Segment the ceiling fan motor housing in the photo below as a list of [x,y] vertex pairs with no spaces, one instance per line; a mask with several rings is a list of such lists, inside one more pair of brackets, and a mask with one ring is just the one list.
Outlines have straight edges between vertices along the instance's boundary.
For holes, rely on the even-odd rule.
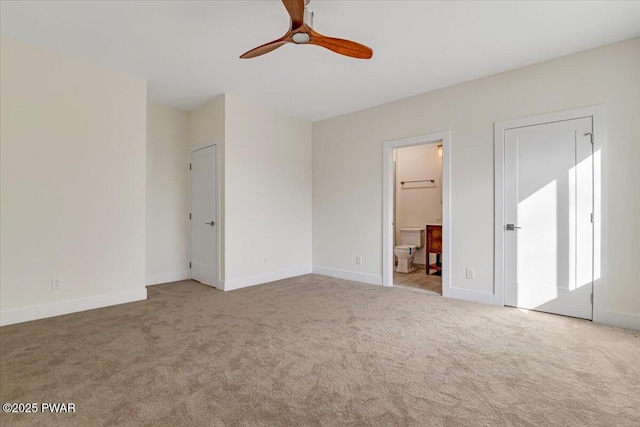
[[310,38],[309,34],[302,32],[297,33],[293,34],[292,38],[295,43],[300,44],[304,44],[309,42]]

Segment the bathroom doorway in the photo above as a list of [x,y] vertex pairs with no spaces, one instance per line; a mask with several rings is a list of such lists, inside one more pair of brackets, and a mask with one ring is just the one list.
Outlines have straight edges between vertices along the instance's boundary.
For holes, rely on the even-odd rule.
[[384,146],[383,231],[383,285],[411,287],[446,296],[449,292],[450,229],[449,224],[449,167],[450,137],[448,132],[439,133],[385,142]]
[[393,285],[411,287],[442,294],[441,267],[442,231],[442,143],[436,142],[397,148],[393,152],[395,174],[394,185],[394,262]]

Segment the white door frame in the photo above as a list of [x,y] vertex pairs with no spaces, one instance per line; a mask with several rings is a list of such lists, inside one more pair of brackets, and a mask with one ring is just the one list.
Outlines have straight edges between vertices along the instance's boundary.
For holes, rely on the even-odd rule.
[[392,223],[393,217],[393,194],[395,182],[393,176],[393,149],[440,142],[442,142],[442,169],[443,201],[442,224],[443,228],[442,269],[442,289],[444,297],[448,297],[450,293],[451,243],[451,188],[450,183],[451,145],[451,138],[450,131],[446,131],[387,141],[383,142],[383,204],[382,227],[383,231],[382,252],[382,286],[393,286],[393,238],[394,228]]
[[606,302],[606,260],[604,252],[604,245],[606,233],[604,217],[606,213],[603,208],[606,204],[606,194],[602,190],[605,184],[606,172],[605,168],[606,144],[606,109],[604,105],[588,107],[498,122],[494,125],[495,163],[495,169],[494,252],[494,304],[498,306],[504,306],[504,295],[505,291],[504,278],[504,206],[505,162],[504,155],[505,131],[511,129],[583,118],[591,118],[594,146],[593,150],[595,159],[593,172],[594,176],[594,258],[594,266],[599,260],[600,268],[600,277],[594,277],[593,292],[594,296],[593,307],[593,321],[599,322],[604,321]]
[[[217,219],[217,226],[214,235],[215,244],[217,248],[217,257],[214,261],[216,271],[214,288],[223,290],[223,282],[221,278],[220,271],[221,248],[220,245],[220,227],[223,226],[220,213],[221,212],[220,199],[220,171],[221,157],[218,149],[218,145],[214,142],[207,142],[189,147],[189,161],[191,161],[191,154],[196,151],[211,147],[215,147],[216,155],[216,182],[215,195],[217,211],[216,213]],[[188,257],[191,261],[191,222],[189,219],[188,240]],[[191,181],[189,178],[189,204],[188,209],[190,212],[191,206]],[[188,268],[188,276],[191,280],[191,268]]]

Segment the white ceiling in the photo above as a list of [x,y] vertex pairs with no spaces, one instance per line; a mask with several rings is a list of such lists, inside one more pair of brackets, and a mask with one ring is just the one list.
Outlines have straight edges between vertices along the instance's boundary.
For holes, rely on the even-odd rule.
[[193,109],[225,91],[296,116],[316,121],[447,86],[640,35],[640,1],[468,2],[312,0],[311,6],[315,12],[314,29],[323,34],[357,41],[374,48],[374,58],[368,61],[348,58],[315,46],[287,45],[265,56],[241,61],[238,56],[251,48],[282,36],[288,28],[289,18],[280,0],[242,1],[2,1],[0,5],[0,28],[2,35],[126,72],[147,80],[149,99],[183,109]]

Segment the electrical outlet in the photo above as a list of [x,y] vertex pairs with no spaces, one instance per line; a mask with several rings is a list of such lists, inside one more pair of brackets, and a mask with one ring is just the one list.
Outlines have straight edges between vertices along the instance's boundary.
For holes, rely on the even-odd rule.
[[466,278],[469,279],[474,279],[475,277],[475,272],[473,268],[466,268]]
[[269,259],[268,257],[264,257],[264,264],[268,264],[269,263]]
[[356,263],[357,265],[361,265],[363,263],[362,258],[362,256],[356,256]]
[[62,289],[62,278],[58,277],[52,277],[51,280],[51,290],[58,290]]

